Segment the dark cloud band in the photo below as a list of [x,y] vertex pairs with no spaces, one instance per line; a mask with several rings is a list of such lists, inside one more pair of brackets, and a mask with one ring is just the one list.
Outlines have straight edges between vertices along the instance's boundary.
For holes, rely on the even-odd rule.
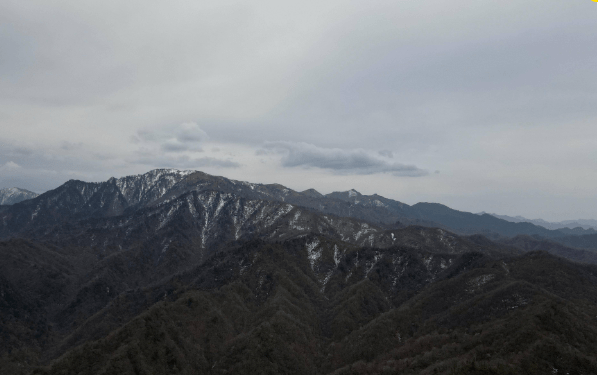
[[309,143],[299,142],[278,141],[276,142],[266,142],[259,153],[272,153],[281,155],[281,164],[285,167],[312,167],[331,170],[337,173],[344,174],[361,174],[363,175],[381,173],[389,173],[398,176],[420,176],[427,175],[428,172],[413,165],[408,165],[395,162],[386,156],[373,152],[361,149],[350,150],[346,150],[334,148],[322,148]]

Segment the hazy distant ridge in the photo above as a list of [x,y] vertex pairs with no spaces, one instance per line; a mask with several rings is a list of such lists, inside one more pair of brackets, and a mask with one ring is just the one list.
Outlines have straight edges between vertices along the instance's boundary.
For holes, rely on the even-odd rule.
[[[597,229],[597,220],[593,219],[588,219],[568,220],[557,222],[549,222],[542,219],[528,219],[519,215],[514,217],[506,215],[500,215],[493,213],[488,213],[488,214],[501,219],[508,221],[517,223],[522,222],[526,222],[541,226],[552,230],[565,228],[569,228],[571,229],[575,228],[580,227],[584,229]],[[483,210],[482,212],[478,213],[479,215],[486,214]]]

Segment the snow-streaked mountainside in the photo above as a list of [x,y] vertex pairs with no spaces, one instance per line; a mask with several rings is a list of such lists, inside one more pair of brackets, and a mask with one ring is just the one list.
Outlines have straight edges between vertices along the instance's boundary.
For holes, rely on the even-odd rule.
[[[580,246],[574,249],[547,239],[520,233],[547,233],[553,237],[566,235],[527,223],[512,223],[490,216],[457,211],[437,203],[419,203],[412,206],[376,195],[366,196],[354,190],[323,195],[312,189],[298,192],[277,184],[264,185],[232,180],[195,171],[161,170],[94,183],[72,180],[37,197],[0,208],[0,354],[0,373],[20,375],[180,373],[278,374],[486,373],[471,360],[486,357],[491,365],[498,353],[517,366],[505,374],[562,372],[595,373],[595,341],[596,251],[581,249],[597,235],[571,235]],[[367,361],[379,360],[370,371],[362,371]],[[541,362],[539,353],[549,353],[551,362]],[[513,238],[500,237],[499,233],[517,233]],[[553,343],[568,343],[559,350]]]
[[[413,224],[440,228],[463,234],[482,233],[488,235],[513,236],[521,234],[538,235],[549,238],[556,238],[571,234],[550,230],[528,223],[513,223],[488,215],[480,215],[454,210],[437,203],[419,203],[413,206],[377,195],[363,195],[354,190],[323,195],[312,189],[298,192],[278,184],[256,184],[209,175],[198,171],[182,171],[171,169],[157,169],[141,175],[129,176],[96,183],[71,180],[59,187],[34,198],[0,211],[0,238],[31,230],[38,232],[64,222],[73,223],[83,220],[128,216],[150,215],[155,210],[164,210],[169,212],[164,219],[180,211],[182,206],[195,207],[205,226],[213,226],[216,219],[201,215],[208,215],[208,206],[199,203],[195,206],[181,203],[179,198],[194,192],[193,199],[203,200],[207,196],[218,196],[222,205],[215,210],[218,215],[233,215],[233,211],[225,213],[221,210],[234,200],[238,206],[251,201],[255,201],[254,205],[266,207],[288,207],[289,212],[300,206],[302,211],[358,220],[378,231],[402,228]],[[265,215],[252,228],[260,227],[273,220],[271,214]],[[235,217],[246,222],[248,217],[240,218],[238,211]],[[310,226],[309,230],[319,231],[317,226]],[[235,233],[242,230],[235,227]]]
[[8,188],[0,189],[0,205],[11,205],[25,200],[34,198],[38,196],[39,194],[23,189],[15,187],[11,187],[13,188]]
[[442,229],[430,228],[386,230],[358,220],[322,214],[286,203],[240,198],[232,194],[213,191],[189,192],[178,197],[128,214],[82,220],[79,226],[65,226],[58,231],[55,226],[46,226],[33,231],[37,238],[57,241],[74,245],[93,247],[108,253],[140,243],[162,253],[169,249],[169,243],[193,242],[195,247],[204,254],[225,243],[257,237],[278,241],[313,234],[324,235],[353,245],[386,248],[393,245],[408,245],[412,242],[416,248],[429,244],[431,249],[451,253],[476,249],[475,245],[464,241],[459,237]]

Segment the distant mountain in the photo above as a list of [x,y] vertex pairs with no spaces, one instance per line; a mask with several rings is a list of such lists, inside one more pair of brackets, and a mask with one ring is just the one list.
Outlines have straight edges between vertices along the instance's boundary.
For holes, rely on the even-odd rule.
[[580,224],[578,225],[582,227],[586,226],[589,226],[595,229],[598,229],[598,221],[594,219],[578,219],[576,220],[567,220],[559,222],[558,224],[567,225],[573,225]]
[[[596,230],[592,228],[581,230],[549,230],[542,226],[524,222],[514,222],[490,215],[476,214],[455,210],[438,203],[418,203],[412,206],[374,194],[370,196],[361,194],[352,188],[351,190],[343,192],[336,192],[328,194],[324,197],[349,203],[348,213],[333,212],[342,216],[350,216],[371,222],[389,225],[398,222],[404,225],[418,225],[443,228],[461,234],[473,234],[478,233],[490,236],[503,236],[512,237],[520,234],[537,235],[548,238],[557,238],[569,235],[596,235]],[[319,211],[330,212],[330,206],[323,208],[319,207]]]
[[0,189],[0,205],[11,205],[25,200],[34,198],[38,196],[39,194],[20,188],[13,187],[9,188]]
[[[557,222],[549,222],[542,219],[528,219],[519,215],[514,217],[505,215],[500,215],[493,213],[488,213],[491,215],[504,220],[517,223],[522,222],[527,222],[553,230],[566,228],[573,229],[575,228],[592,229],[596,230],[598,226],[597,220],[592,219],[588,219],[568,220]],[[477,214],[479,215],[486,214],[486,212],[481,212]]]
[[[536,238],[526,235],[519,235],[512,238],[502,240],[501,243],[521,249],[527,252],[532,251],[540,250],[548,252],[554,255],[558,256],[582,263],[596,263],[596,236],[590,236],[588,235],[564,237],[562,242],[557,242],[545,239]],[[566,245],[562,245],[564,241]]]

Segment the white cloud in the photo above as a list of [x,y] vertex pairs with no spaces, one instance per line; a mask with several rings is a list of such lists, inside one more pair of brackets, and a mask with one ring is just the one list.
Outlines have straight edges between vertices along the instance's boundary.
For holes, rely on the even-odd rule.
[[179,142],[186,143],[192,143],[196,142],[198,143],[207,141],[209,138],[206,132],[202,130],[198,124],[193,122],[188,122],[180,125],[175,129],[176,137]]
[[22,169],[22,167],[16,163],[12,161],[9,161],[0,167],[1,172],[2,171],[16,171]]

